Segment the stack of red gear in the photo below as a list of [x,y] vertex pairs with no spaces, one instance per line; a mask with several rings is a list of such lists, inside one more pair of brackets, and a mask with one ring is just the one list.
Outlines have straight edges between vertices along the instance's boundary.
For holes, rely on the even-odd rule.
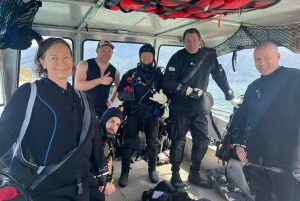
[[218,19],[236,13],[242,13],[265,8],[272,6],[281,1],[279,0],[122,0],[118,1],[112,0],[105,0],[105,7],[111,10],[120,10],[124,12],[138,11],[141,12],[153,13],[159,15],[162,19],[187,18],[197,19],[203,21],[208,21],[214,19]]

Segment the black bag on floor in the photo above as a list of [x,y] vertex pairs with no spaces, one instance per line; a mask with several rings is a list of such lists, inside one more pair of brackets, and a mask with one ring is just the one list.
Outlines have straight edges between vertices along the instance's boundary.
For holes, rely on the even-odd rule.
[[197,199],[191,199],[188,194],[184,189],[175,189],[168,181],[164,180],[160,182],[159,182],[156,187],[152,188],[148,191],[144,191],[142,195],[142,201],[210,201],[210,200],[205,198]]
[[217,169],[210,169],[208,170],[207,171],[207,175],[208,179],[212,181],[214,187],[221,195],[223,197],[227,200],[230,201],[234,200],[235,201],[250,201],[250,200],[241,190],[233,181],[234,180],[229,179],[227,180],[224,174]]
[[[144,191],[142,195],[142,201],[152,201],[157,200],[166,201],[170,201],[172,200],[172,196],[176,191],[166,180],[162,180],[164,181],[159,182],[156,187],[152,188],[148,191]],[[164,192],[163,194],[156,199],[157,198],[153,198],[153,196],[155,193],[155,191],[159,191]]]

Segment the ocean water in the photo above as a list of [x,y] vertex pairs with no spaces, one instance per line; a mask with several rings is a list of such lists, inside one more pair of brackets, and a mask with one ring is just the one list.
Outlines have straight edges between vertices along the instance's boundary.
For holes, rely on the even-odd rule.
[[[213,108],[223,110],[230,112],[234,111],[233,110],[233,106],[227,101],[226,100],[224,94],[214,81],[210,80],[210,82],[207,91],[211,93],[214,99],[214,104]],[[242,95],[244,95],[247,88],[247,86],[252,82],[246,83],[242,83],[232,82],[234,83],[230,83],[230,86],[234,92],[236,98],[237,98]],[[213,109],[213,113],[226,120],[228,120],[230,114],[225,113],[214,110]]]

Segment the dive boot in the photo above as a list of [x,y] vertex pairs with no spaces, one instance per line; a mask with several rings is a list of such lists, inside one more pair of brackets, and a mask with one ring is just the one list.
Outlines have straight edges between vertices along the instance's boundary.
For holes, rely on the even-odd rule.
[[200,186],[200,187],[207,188],[211,188],[212,186],[212,185],[211,181],[202,179],[200,175],[200,171],[199,173],[200,168],[197,168],[191,167],[189,172],[188,179],[189,182]]
[[123,171],[122,172],[119,180],[118,183],[120,187],[124,187],[127,186],[128,182],[129,170],[128,168],[127,170]]
[[159,178],[157,174],[155,169],[153,170],[149,169],[148,171],[150,180],[152,183],[157,183],[159,180]]
[[186,186],[181,179],[179,172],[173,172],[172,175],[171,180],[171,184],[172,184],[174,188],[179,189],[177,188],[182,188],[186,187]]
[[153,157],[149,155],[148,158],[148,170],[150,181],[153,183],[157,183],[159,180],[159,178],[156,172],[157,160],[157,158],[155,157]]

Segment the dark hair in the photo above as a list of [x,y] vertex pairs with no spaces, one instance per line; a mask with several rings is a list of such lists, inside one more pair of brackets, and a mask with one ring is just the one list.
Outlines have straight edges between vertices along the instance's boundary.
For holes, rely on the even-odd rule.
[[186,30],[185,31],[183,35],[182,42],[184,42],[186,34],[188,33],[193,34],[191,33],[196,33],[199,39],[200,40],[201,40],[201,36],[199,31],[195,28],[191,28]]
[[[34,59],[34,63],[32,68],[32,72],[41,78],[45,78],[48,77],[48,73],[47,70],[43,68],[41,64],[39,59],[40,59],[44,60],[46,52],[52,45],[62,43],[60,44],[65,44],[68,48],[70,50],[71,56],[73,56],[72,51],[69,45],[64,39],[60,38],[48,38],[41,43],[38,48]],[[75,73],[75,67],[73,62],[73,66],[72,75],[76,74]]]

